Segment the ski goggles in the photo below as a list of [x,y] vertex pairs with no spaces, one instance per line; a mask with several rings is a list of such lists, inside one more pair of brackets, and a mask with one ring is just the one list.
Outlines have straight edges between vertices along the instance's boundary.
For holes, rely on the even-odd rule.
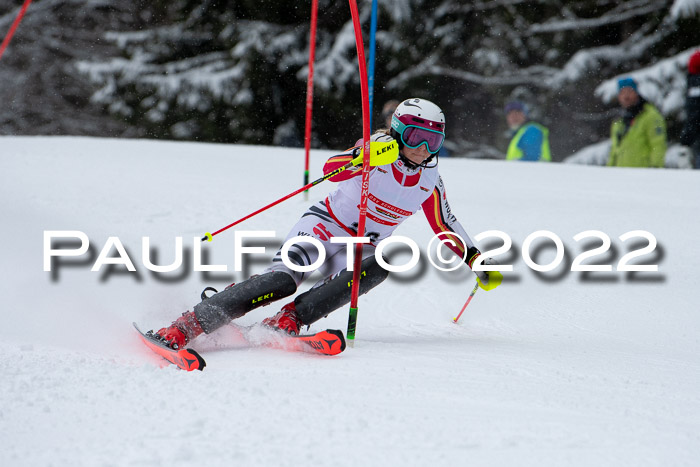
[[401,135],[401,142],[407,147],[413,149],[420,147],[421,145],[425,145],[429,153],[436,154],[441,148],[443,144],[445,136],[442,132],[412,125],[406,125]]

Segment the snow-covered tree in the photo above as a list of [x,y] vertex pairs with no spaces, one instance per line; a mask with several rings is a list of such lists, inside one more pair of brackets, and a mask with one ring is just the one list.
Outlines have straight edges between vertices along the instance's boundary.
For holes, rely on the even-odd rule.
[[[495,158],[505,148],[503,104],[512,97],[527,101],[533,117],[549,127],[554,160],[560,160],[584,146],[605,140],[617,109],[614,100],[616,78],[628,74],[640,79],[642,91],[668,116],[671,139],[683,118],[679,97],[683,93],[684,57],[700,44],[700,0],[634,0],[623,2],[604,0],[505,0],[466,2],[459,0],[379,0],[374,118],[376,123],[383,101],[418,96],[434,100],[446,110],[448,146],[453,154]],[[41,89],[58,100],[75,102],[90,112],[69,114],[86,125],[83,134],[99,134],[94,116],[97,108],[115,117],[111,125],[125,134],[208,141],[301,145],[303,133],[311,1],[283,2],[278,0],[139,2],[128,7],[113,0],[35,0],[22,27],[31,28],[31,36],[18,36],[11,55],[0,61],[0,74],[7,63],[26,82],[19,88],[0,90],[0,98],[17,96],[20,89]],[[320,0],[314,90],[314,147],[344,148],[361,135],[361,106],[354,36],[347,2]],[[32,98],[1,115],[0,128],[2,132],[29,132],[38,107]],[[58,82],[45,82],[38,65],[58,67],[65,77]],[[8,28],[17,7],[0,6],[0,28]],[[365,34],[369,31],[370,0],[358,1]],[[55,127],[53,131],[75,133],[80,124]],[[57,22],[54,15],[90,11]],[[53,107],[65,113],[65,103]],[[33,68],[27,66],[33,59],[39,63]],[[18,121],[12,115],[28,114]]]

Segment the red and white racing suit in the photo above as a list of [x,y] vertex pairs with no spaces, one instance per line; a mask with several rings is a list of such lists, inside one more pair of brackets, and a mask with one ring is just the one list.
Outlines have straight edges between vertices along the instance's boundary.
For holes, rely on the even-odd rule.
[[[371,167],[365,234],[372,242],[363,248],[363,258],[374,254],[374,247],[382,240],[390,236],[405,219],[422,209],[432,229],[444,241],[453,240],[445,243],[453,252],[463,258],[470,265],[478,253],[471,239],[452,213],[446,197],[445,189],[437,167],[409,169],[400,159],[388,165]],[[359,206],[361,195],[361,167],[353,167],[329,179],[339,186],[323,200],[310,207],[290,231],[285,240],[298,236],[311,236],[322,242],[326,252],[326,260],[320,269],[323,276],[333,274],[347,267],[346,252],[348,248],[345,243],[331,243],[330,238],[356,236],[359,214]],[[315,263],[320,254],[314,245],[302,243],[291,246],[288,255],[292,263],[304,266]],[[323,170],[327,174],[351,161],[357,154],[357,149],[363,147],[360,140],[356,146],[339,155],[331,157],[326,163]],[[293,271],[284,265],[278,251],[269,270],[286,272],[293,276],[298,286],[310,274]],[[370,138],[374,141],[390,141],[391,137],[383,133],[377,133]],[[453,234],[459,235],[463,241]]]

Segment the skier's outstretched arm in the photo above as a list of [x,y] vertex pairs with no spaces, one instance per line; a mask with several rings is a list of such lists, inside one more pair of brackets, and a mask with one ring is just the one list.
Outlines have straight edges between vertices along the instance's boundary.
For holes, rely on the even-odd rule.
[[[444,185],[440,176],[430,197],[422,204],[422,208],[431,227],[435,233],[439,235],[447,247],[464,260],[471,269],[474,263],[481,254],[463,227],[452,213],[445,194]],[[481,289],[491,290],[497,287],[502,282],[502,274],[497,271],[474,271]],[[485,258],[482,263],[486,265],[493,265],[498,263],[491,258]]]

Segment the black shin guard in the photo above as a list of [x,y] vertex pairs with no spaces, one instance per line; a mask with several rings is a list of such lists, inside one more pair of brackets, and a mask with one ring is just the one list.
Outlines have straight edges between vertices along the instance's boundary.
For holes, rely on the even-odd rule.
[[204,300],[194,307],[195,315],[205,333],[210,333],[232,320],[240,317],[260,306],[266,305],[274,301],[291,295],[296,292],[296,283],[290,275],[283,272],[275,271],[252,277],[244,282],[238,283]]
[[[353,272],[346,270],[342,271],[330,277],[306,292],[297,296],[294,302],[297,313],[301,320],[302,324],[307,325],[311,324],[351,301],[351,293]],[[361,264],[362,276],[360,282],[359,294],[364,294],[385,280],[389,273],[378,264],[375,258],[371,256],[363,260]]]

